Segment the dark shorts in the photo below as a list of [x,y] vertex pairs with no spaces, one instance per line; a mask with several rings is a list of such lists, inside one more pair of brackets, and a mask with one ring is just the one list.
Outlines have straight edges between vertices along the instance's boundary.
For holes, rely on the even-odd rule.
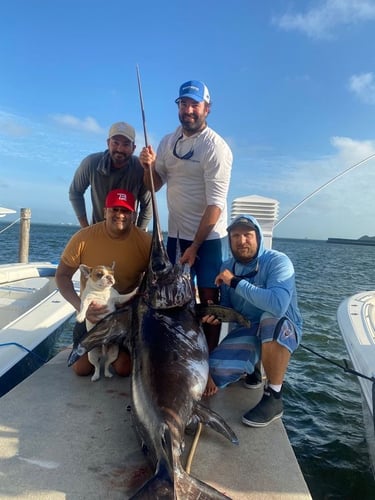
[[[216,276],[219,274],[226,246],[226,242],[227,238],[211,240],[207,240],[202,244],[198,250],[196,260],[191,269],[191,274],[193,282],[196,282],[198,288],[216,288],[215,281]],[[176,262],[176,258],[177,238],[172,238],[168,237],[167,244],[167,251],[170,259],[173,264]],[[192,244],[192,241],[180,239],[181,256],[187,248]]]

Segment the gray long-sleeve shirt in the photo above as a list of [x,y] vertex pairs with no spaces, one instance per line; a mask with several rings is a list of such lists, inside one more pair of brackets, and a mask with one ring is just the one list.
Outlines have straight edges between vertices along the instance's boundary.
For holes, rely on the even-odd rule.
[[104,217],[104,211],[105,199],[109,191],[116,189],[123,189],[132,192],[136,200],[139,212],[137,219],[137,226],[145,230],[152,216],[151,194],[147,189],[143,181],[144,170],[139,161],[138,157],[132,155],[127,165],[121,169],[112,168],[111,158],[107,149],[106,151],[92,154],[83,159],[80,165],[76,171],[69,189],[69,198],[77,217],[87,217],[84,195],[89,185],[91,189],[92,215],[92,223],[96,223],[102,221]]

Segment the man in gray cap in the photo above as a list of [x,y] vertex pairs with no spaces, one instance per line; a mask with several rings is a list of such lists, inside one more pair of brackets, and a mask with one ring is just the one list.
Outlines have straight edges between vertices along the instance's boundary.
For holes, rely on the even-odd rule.
[[69,191],[69,198],[81,227],[87,227],[89,223],[86,208],[84,194],[88,187],[91,186],[92,224],[102,221],[104,217],[103,208],[107,194],[114,189],[121,189],[131,192],[135,198],[138,212],[136,225],[145,231],[152,216],[151,196],[143,180],[144,171],[137,157],[133,155],[135,148],[135,132],[132,126],[124,122],[116,122],[110,128],[107,141],[108,150],[102,152],[94,153],[84,158],[75,173]]

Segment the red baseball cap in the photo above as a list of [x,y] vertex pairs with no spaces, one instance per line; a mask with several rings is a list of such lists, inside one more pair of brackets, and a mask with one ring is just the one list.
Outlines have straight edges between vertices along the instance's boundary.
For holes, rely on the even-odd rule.
[[132,193],[121,189],[117,189],[109,192],[106,198],[105,204],[105,208],[123,207],[133,212],[135,211],[135,199]]

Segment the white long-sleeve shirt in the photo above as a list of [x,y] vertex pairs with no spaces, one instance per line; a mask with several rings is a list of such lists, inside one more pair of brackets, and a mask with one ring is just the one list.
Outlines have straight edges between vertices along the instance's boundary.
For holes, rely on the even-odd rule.
[[[168,236],[182,239],[193,240],[203,214],[207,206],[214,205],[222,210],[220,217],[207,239],[217,239],[226,236],[227,220],[227,199],[233,158],[231,150],[223,138],[209,127],[190,137],[184,136],[180,125],[173,133],[163,138],[157,150],[156,169],[163,182],[167,184],[167,198],[169,214],[168,219]],[[175,156],[174,151],[179,157]]]

